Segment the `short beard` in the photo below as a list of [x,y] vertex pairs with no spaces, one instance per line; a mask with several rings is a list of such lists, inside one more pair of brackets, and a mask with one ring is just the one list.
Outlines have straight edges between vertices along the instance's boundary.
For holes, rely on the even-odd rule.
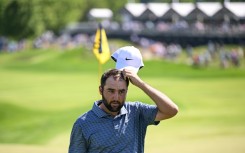
[[109,111],[114,112],[119,112],[123,106],[124,105],[124,101],[122,104],[120,102],[116,101],[112,101],[111,104],[112,102],[116,102],[120,105],[116,108],[113,108],[106,99],[102,93],[102,101],[105,106]]

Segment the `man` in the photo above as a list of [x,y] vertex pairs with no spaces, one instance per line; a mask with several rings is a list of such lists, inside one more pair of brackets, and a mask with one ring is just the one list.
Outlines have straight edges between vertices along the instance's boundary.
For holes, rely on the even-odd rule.
[[[84,114],[75,122],[72,130],[69,149],[69,153],[144,153],[144,142],[146,131],[148,125],[157,125],[162,120],[170,118],[176,115],[178,111],[178,107],[166,95],[144,82],[134,71],[126,68],[122,70],[114,69],[109,70],[102,75],[101,79],[101,83],[99,87],[99,91],[102,96],[102,100],[96,101],[93,106],[93,109]],[[157,105],[151,105],[140,102],[125,102],[126,97],[128,90],[129,81],[134,85],[145,92],[153,101]]]

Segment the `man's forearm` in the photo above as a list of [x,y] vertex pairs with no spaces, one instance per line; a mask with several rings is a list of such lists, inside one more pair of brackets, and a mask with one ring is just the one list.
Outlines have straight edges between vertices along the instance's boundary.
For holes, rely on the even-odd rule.
[[178,111],[178,106],[166,95],[158,90],[154,88],[148,84],[142,81],[138,86],[141,89],[154,101],[157,106],[159,111],[157,115],[156,120],[160,121],[161,120],[165,119],[170,118],[176,115]]

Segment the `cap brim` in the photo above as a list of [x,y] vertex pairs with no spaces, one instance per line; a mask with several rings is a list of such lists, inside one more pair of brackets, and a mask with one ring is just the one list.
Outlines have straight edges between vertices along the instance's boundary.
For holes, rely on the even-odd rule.
[[138,74],[139,68],[134,68],[136,67],[122,65],[118,63],[116,63],[116,69],[122,70],[125,69],[133,70],[136,74],[137,72]]

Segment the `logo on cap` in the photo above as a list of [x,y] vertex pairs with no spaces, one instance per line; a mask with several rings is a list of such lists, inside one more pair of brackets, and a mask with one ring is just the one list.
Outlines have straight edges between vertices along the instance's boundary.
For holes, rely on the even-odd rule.
[[134,59],[127,58],[126,56],[125,60],[132,60]]

